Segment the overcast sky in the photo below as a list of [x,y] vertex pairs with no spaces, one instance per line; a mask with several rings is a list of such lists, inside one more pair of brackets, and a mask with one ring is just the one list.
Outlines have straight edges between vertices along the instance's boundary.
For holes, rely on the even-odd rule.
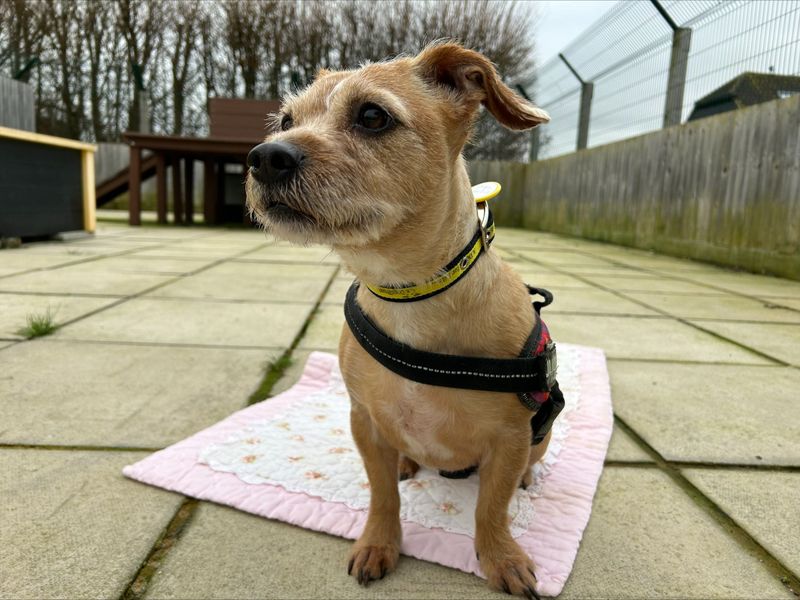
[[617,3],[617,0],[541,0],[537,3],[540,16],[536,30],[536,40],[539,65],[543,64],[553,57]]

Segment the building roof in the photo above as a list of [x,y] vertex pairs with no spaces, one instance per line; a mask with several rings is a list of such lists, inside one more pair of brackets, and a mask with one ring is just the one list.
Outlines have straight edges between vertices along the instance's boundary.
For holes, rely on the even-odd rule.
[[789,96],[800,92],[800,77],[767,73],[745,72],[727,82],[723,85],[695,102],[694,108],[688,120],[690,121],[756,104]]

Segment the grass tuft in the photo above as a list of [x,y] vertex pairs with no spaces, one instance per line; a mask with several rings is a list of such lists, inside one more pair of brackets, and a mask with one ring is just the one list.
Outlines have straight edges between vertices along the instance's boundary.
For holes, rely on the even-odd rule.
[[29,339],[49,335],[57,329],[55,322],[55,313],[49,306],[45,312],[28,314],[26,318],[27,326],[18,331],[18,334]]

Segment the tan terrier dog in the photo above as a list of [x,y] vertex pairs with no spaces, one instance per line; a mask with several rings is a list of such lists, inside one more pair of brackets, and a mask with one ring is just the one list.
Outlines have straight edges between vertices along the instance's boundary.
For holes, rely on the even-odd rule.
[[[437,43],[417,55],[338,72],[321,71],[311,87],[285,99],[273,133],[248,156],[247,204],[252,214],[276,236],[297,243],[330,244],[361,283],[356,299],[366,315],[392,338],[419,350],[474,357],[517,358],[536,321],[527,289],[517,274],[490,250],[450,289],[420,302],[388,302],[370,292],[365,285],[400,286],[434,279],[476,234],[476,210],[462,152],[481,104],[503,125],[514,130],[528,129],[550,120],[546,113],[518,96],[502,83],[488,58],[453,43]],[[345,324],[339,344],[340,365],[350,395],[352,432],[367,471],[372,494],[367,522],[352,551],[347,570],[363,585],[395,569],[401,543],[398,479],[413,476],[420,464],[447,471],[458,471],[478,464],[480,477],[475,546],[483,570],[494,589],[536,598],[534,565],[510,535],[507,508],[518,485],[530,483],[530,466],[544,455],[549,438],[531,447],[531,411],[520,403],[516,394],[457,389],[417,383],[388,370],[367,353]]]

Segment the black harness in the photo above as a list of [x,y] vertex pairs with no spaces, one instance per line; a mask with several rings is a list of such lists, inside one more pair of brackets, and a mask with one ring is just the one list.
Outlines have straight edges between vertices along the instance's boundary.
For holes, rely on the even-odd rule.
[[[540,444],[550,430],[555,419],[564,406],[564,399],[556,380],[556,350],[546,326],[539,317],[540,310],[554,301],[550,291],[527,286],[530,295],[541,295],[545,300],[532,302],[536,315],[536,323],[517,358],[488,358],[443,354],[419,350],[393,339],[384,332],[366,315],[356,299],[359,284],[356,280],[348,291],[344,306],[345,318],[352,333],[361,346],[376,360],[385,367],[403,377],[424,384],[463,389],[502,392],[514,392],[525,407],[536,412],[531,416],[532,445]],[[445,476],[459,478],[468,476],[476,469],[472,467],[461,471],[440,473]]]

